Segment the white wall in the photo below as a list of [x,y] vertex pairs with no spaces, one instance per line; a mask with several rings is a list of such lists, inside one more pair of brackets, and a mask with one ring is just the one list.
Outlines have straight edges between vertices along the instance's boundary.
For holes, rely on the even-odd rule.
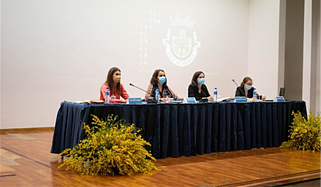
[[[52,1],[32,0],[1,0],[1,129],[13,128],[44,127],[54,126],[56,116],[60,103],[65,100],[70,101],[93,99],[98,99],[100,86],[105,80],[108,69],[113,66],[118,66],[122,71],[122,81],[131,97],[143,97],[144,93],[127,85],[130,81],[141,87],[146,88],[153,70],[157,68],[165,69],[171,87],[181,97],[187,96],[187,88],[193,73],[198,70],[203,70],[206,75],[206,83],[212,93],[214,87],[219,87],[219,94],[223,97],[234,96],[235,86],[230,79],[235,79],[239,84],[244,76],[251,76],[259,93],[265,93],[270,100],[278,94],[279,64],[279,22],[280,0],[179,0],[149,1],[145,0],[129,1],[124,0],[112,1],[95,0],[91,1],[61,0]],[[196,59],[190,66],[183,68],[173,65],[165,54],[165,48],[161,41],[165,36],[170,25],[168,17],[175,14],[190,15],[196,22],[194,29],[201,44]],[[148,61],[147,65],[140,64],[140,21],[136,11],[150,11],[161,13],[161,24],[152,24],[153,28],[148,34]],[[320,101],[320,86],[319,90],[318,101]],[[321,69],[319,60],[318,68]],[[320,70],[318,74],[320,81]]]
[[[181,97],[187,96],[187,88],[193,73],[198,70],[203,70],[206,75],[206,83],[212,93],[214,87],[219,87],[219,95],[234,97],[235,87],[231,79],[241,82],[242,78],[247,75],[249,5],[248,0],[179,0],[149,1],[145,0],[129,1],[124,0],[112,1],[95,0],[91,1],[67,0],[44,1],[40,0],[1,0],[1,47],[2,51],[1,62],[1,129],[11,128],[44,127],[54,126],[57,112],[61,101],[73,101],[91,99],[98,99],[100,86],[105,80],[108,69],[113,66],[118,66],[122,71],[122,81],[131,97],[143,97],[144,93],[127,85],[132,82],[146,89],[153,70],[157,68],[164,68],[168,77],[171,88]],[[201,44],[195,62],[186,68],[177,67],[171,63],[165,53],[165,47],[161,42],[170,26],[169,17],[177,14],[187,15],[196,20],[194,29]],[[139,64],[140,60],[140,19],[145,10],[160,13],[161,24],[150,24],[154,27],[148,31],[148,65]],[[272,82],[263,81],[257,72],[253,74],[254,81],[260,92],[264,92],[271,96],[268,84],[274,86],[276,77]],[[274,33],[265,33],[274,40]],[[274,53],[274,49],[268,47],[269,53]],[[272,77],[277,74],[272,72]],[[270,40],[265,38],[263,42]]]
[[304,50],[303,71],[303,75],[302,94],[303,100],[305,100],[307,105],[307,109],[310,110],[313,115],[320,115],[320,107],[321,103],[320,98],[320,83],[321,85],[320,76],[320,16],[321,9],[320,4],[320,0],[305,0],[305,10],[304,41]]
[[[2,109],[1,111],[2,105],[2,85],[1,87],[2,83],[2,76],[0,76],[0,119],[2,119]],[[2,51],[1,49],[2,45],[0,45],[0,72],[2,72],[2,68],[1,70],[2,64]],[[2,38],[1,31],[3,29],[0,29],[0,44],[2,44],[1,39]],[[1,13],[0,16],[0,28],[2,24],[1,25],[2,21],[1,23],[2,18],[1,17]],[[2,120],[0,120],[0,129],[2,126]],[[1,9],[1,1],[0,3],[0,11]]]
[[248,60],[248,74],[253,80],[253,84],[257,89],[259,94],[265,94],[267,97],[267,99],[272,99],[278,95],[278,75],[279,53],[279,18],[280,0],[249,0],[249,27]]
[[[318,38],[317,55],[317,76],[316,81],[317,79],[316,94],[316,107],[317,115],[320,115],[321,117],[321,46],[320,48],[321,42],[321,24],[319,21],[318,26]],[[321,22],[321,4],[320,2],[319,11],[319,19]]]

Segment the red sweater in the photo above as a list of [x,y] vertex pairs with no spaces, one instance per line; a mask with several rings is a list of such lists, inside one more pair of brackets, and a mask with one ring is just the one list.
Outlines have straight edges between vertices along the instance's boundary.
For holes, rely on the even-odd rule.
[[[113,101],[111,102],[121,103],[122,99],[119,98],[121,97],[126,100],[130,97],[129,96],[126,91],[123,85],[122,84],[121,82],[120,84],[120,94],[117,93],[117,88],[115,85],[114,89],[114,93],[110,93],[110,96],[114,96],[117,98],[110,101]],[[109,87],[107,83],[105,83],[101,86],[100,93],[100,100],[106,101],[105,100],[105,96],[106,88]]]

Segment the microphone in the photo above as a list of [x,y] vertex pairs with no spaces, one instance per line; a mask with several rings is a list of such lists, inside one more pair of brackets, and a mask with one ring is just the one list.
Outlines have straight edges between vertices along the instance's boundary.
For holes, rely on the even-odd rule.
[[[238,89],[238,85],[237,83],[236,83],[234,79],[231,80],[234,82]],[[242,89],[241,87],[239,90],[241,90],[241,91],[244,95],[245,97],[245,94],[243,90]]]
[[238,88],[238,85],[233,78],[232,80],[235,84]]
[[[146,90],[143,89],[134,85],[131,83],[129,83],[129,85],[134,87],[147,93],[151,95],[151,93]],[[149,99],[145,101],[147,101],[147,103],[157,103],[157,100]]]
[[129,83],[129,85],[134,87],[145,92],[149,94],[152,94],[146,90],[143,89],[134,85],[131,83]]

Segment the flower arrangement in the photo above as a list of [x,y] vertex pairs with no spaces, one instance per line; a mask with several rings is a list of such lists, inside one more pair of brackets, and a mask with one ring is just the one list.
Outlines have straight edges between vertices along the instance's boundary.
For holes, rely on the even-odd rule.
[[152,161],[157,161],[144,147],[145,145],[152,146],[147,142],[138,134],[140,131],[135,129],[134,124],[130,125],[126,124],[125,120],[117,120],[117,117],[108,116],[106,121],[101,120],[96,116],[92,115],[94,119],[90,126],[84,123],[84,128],[86,136],[86,139],[81,140],[79,144],[73,148],[64,150],[64,151],[58,155],[67,157],[59,167],[59,168],[65,165],[67,166],[66,170],[71,168],[83,174],[98,175],[96,174],[107,175],[113,175],[116,173],[123,175],[129,175],[141,172],[151,174],[151,170],[159,170]]
[[309,114],[308,119],[305,119],[300,112],[296,113],[292,111],[292,114],[294,117],[292,124],[289,131],[290,135],[289,136],[290,140],[283,142],[281,146],[279,147],[284,148],[296,149],[307,150],[320,151],[321,130],[320,127],[320,116],[314,117],[309,111]]

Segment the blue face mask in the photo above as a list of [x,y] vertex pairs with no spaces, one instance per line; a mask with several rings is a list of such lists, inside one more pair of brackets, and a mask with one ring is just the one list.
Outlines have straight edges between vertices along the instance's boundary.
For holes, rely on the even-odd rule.
[[158,81],[160,84],[164,84],[166,80],[166,77],[160,77],[159,76]]
[[247,85],[246,84],[245,89],[249,90],[253,87],[248,85]]
[[205,78],[199,78],[198,80],[198,84],[203,85],[205,82]]

